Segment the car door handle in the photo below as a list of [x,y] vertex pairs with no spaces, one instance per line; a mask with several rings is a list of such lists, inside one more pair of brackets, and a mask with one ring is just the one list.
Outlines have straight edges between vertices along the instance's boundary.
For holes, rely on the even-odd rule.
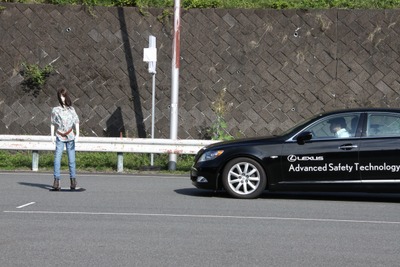
[[349,144],[346,144],[339,146],[339,149],[344,150],[350,150],[355,148],[359,148],[358,147],[357,145]]

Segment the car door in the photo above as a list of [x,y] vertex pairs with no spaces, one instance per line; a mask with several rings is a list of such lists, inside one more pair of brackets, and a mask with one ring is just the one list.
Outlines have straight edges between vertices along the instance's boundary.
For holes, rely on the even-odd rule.
[[381,183],[400,182],[400,113],[378,112],[370,112],[367,116],[367,121],[364,130],[364,135],[360,144],[360,162],[358,168],[360,171],[362,181],[372,183]]
[[[323,118],[302,130],[300,134],[309,132],[312,136],[310,140],[302,144],[293,139],[284,144],[281,158],[282,166],[282,182],[287,183],[361,183],[359,172],[355,167],[359,161],[358,155],[360,138],[356,131],[358,125],[361,117],[361,113],[351,113],[331,116]],[[338,117],[343,118],[347,125],[349,136],[340,138],[335,136],[331,131],[330,121],[338,119]]]

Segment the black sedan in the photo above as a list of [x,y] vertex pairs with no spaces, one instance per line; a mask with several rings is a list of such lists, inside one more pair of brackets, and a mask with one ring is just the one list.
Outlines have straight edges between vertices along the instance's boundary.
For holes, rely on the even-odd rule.
[[400,109],[353,109],[322,113],[298,125],[279,136],[235,140],[217,143],[201,149],[197,154],[190,174],[192,182],[197,188],[216,190],[225,189],[231,196],[239,198],[257,198],[264,190],[275,191],[292,191],[296,190],[309,191],[374,191],[389,190],[399,192],[400,178]]

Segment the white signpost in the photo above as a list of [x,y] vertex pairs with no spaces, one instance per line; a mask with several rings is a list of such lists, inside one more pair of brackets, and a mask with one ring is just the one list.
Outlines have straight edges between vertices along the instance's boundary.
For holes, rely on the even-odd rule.
[[[154,133],[155,111],[155,78],[156,70],[157,54],[156,41],[156,37],[151,35],[149,37],[149,48],[144,48],[143,59],[144,62],[148,62],[148,70],[151,75],[152,73],[152,113],[151,132],[151,138],[154,139]],[[151,166],[153,166],[154,162],[154,154],[151,154]]]

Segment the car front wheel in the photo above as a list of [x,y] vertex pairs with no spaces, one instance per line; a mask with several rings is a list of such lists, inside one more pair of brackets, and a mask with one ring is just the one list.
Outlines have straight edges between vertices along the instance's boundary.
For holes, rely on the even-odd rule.
[[265,172],[261,166],[258,162],[252,159],[248,158],[238,158],[230,161],[226,166],[223,172],[222,180],[225,190],[232,196],[238,198],[256,198],[262,193],[266,186],[266,176]]

